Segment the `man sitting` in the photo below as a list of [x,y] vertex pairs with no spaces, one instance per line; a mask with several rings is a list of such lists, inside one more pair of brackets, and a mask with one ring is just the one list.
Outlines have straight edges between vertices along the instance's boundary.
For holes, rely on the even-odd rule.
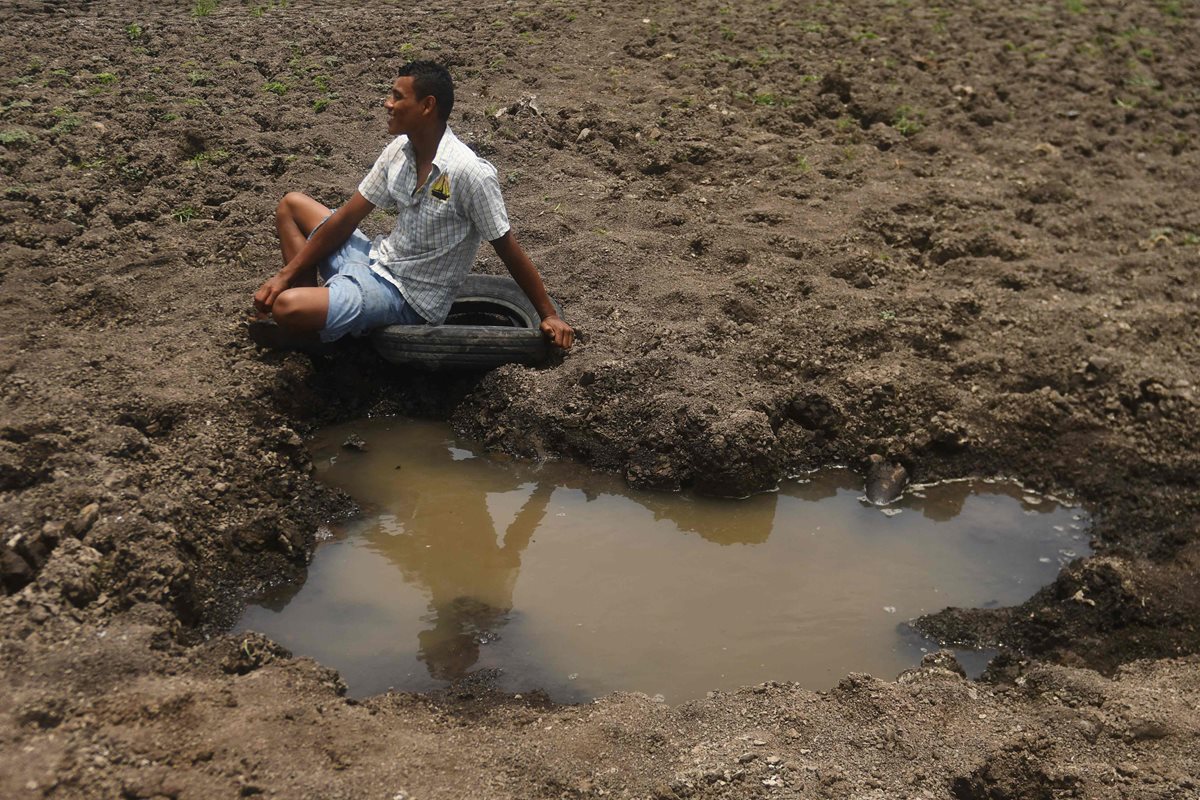
[[[385,102],[389,134],[395,135],[348,202],[335,212],[298,191],[286,195],[277,207],[276,222],[285,266],[254,293],[254,305],[260,319],[273,318],[279,328],[251,327],[258,343],[279,346],[332,341],[348,333],[359,337],[375,327],[398,324],[439,324],[444,321],[482,240],[487,239],[541,316],[540,331],[559,348],[571,348],[575,331],[557,315],[539,273],[511,231],[495,168],[462,143],[446,125],[454,101],[453,82],[445,67],[430,61],[413,61],[402,67]],[[370,241],[357,227],[375,207],[397,211],[393,232]],[[317,286],[318,271],[325,285]]]

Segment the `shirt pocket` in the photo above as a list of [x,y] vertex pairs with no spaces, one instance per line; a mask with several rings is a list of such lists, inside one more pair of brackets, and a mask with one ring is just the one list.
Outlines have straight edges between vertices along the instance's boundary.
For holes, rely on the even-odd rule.
[[433,197],[427,191],[422,198],[417,216],[416,228],[423,242],[431,249],[440,249],[455,243],[462,238],[466,221],[458,212],[452,200],[443,200]]

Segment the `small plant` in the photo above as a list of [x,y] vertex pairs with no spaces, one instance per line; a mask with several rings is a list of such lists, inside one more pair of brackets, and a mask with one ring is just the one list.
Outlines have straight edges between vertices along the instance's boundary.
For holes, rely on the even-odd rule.
[[312,80],[315,87],[322,92],[328,92],[330,88],[330,80],[328,76],[321,74],[314,76]]
[[210,15],[218,7],[220,0],[196,0],[190,13],[194,17],[204,17]]
[[7,104],[0,104],[0,115],[4,115],[10,110],[30,108],[33,104],[31,101],[23,99],[19,99]]
[[796,155],[793,160],[793,165],[796,170],[802,174],[807,174],[811,172],[812,168],[810,163],[806,157],[802,155]]
[[137,41],[141,39],[144,33],[143,27],[136,23],[132,23],[126,26],[125,30],[130,41]]
[[410,60],[416,52],[416,46],[409,42],[404,42],[398,49],[398,54],[402,57]]
[[7,146],[25,146],[32,143],[36,140],[34,136],[26,130],[17,128],[11,128],[0,131],[0,144]]
[[1066,0],[1065,6],[1069,12],[1075,14],[1081,14],[1086,12],[1086,8],[1081,0]]
[[895,312],[890,310],[885,310],[880,313],[880,319],[884,321],[890,321],[895,320],[896,316]]
[[761,92],[753,95],[753,104],[758,105],[772,107],[785,107],[791,104],[787,98],[771,93]]
[[1160,3],[1160,7],[1163,13],[1168,16],[1177,18],[1183,16],[1182,8],[1180,0],[1166,0]]
[[188,71],[187,78],[190,84],[194,86],[200,86],[208,84],[209,77],[207,74],[199,70]]
[[264,85],[264,91],[276,94],[276,95],[281,96],[287,93],[289,87],[285,83],[278,81],[270,81]]
[[171,215],[174,219],[182,224],[185,224],[197,216],[198,212],[194,207],[186,205],[172,211]]
[[79,117],[72,115],[63,115],[59,120],[49,131],[51,135],[57,135],[68,134],[79,128],[82,123]]
[[94,78],[101,86],[110,86],[116,83],[118,79],[114,73],[106,72],[102,72],[95,75]]
[[902,105],[897,109],[893,119],[893,127],[904,136],[911,136],[923,130],[923,123],[924,113],[918,109],[907,105]]
[[721,25],[719,29],[722,39],[728,41],[732,41],[735,36],[734,32],[728,25]]
[[229,151],[222,149],[211,151],[203,151],[194,155],[188,159],[188,163],[194,168],[199,168],[206,163],[221,163],[227,160],[230,156]]
[[313,101],[313,108],[315,113],[321,113],[333,102],[334,97],[328,95],[317,98]]

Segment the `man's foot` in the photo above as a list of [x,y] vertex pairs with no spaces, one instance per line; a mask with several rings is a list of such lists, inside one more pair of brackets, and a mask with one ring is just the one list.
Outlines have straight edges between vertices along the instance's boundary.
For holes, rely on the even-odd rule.
[[247,323],[248,336],[252,342],[261,347],[282,351],[303,351],[310,352],[323,350],[328,348],[315,333],[305,334],[296,334],[286,331],[271,319],[252,320]]

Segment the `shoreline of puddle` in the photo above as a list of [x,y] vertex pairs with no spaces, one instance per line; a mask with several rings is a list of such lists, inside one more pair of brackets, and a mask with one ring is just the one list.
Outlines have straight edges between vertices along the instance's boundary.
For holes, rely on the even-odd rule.
[[[447,424],[378,417],[319,431],[310,445],[320,478],[354,496],[364,514],[333,526],[318,546],[305,583],[280,588],[247,608],[236,630],[256,629],[292,650],[338,670],[356,698],[388,690],[429,692],[485,670],[500,690],[516,693],[542,689],[556,702],[582,702],[616,691],[637,691],[672,703],[769,681],[791,681],[812,689],[828,689],[849,672],[868,672],[890,680],[938,647],[904,622],[949,606],[980,607],[1016,605],[1053,580],[1062,564],[1089,552],[1087,513],[1003,479],[965,479],[910,485],[897,501],[881,507],[865,501],[861,476],[842,467],[788,479],[771,492],[736,500],[632,490],[619,478],[569,462],[527,462],[487,453],[452,435]],[[955,651],[972,677],[980,674],[994,651]],[[954,538],[945,526],[955,519],[964,529]],[[361,437],[359,446],[343,447],[350,433]],[[1047,523],[1021,533],[1021,521]]]

